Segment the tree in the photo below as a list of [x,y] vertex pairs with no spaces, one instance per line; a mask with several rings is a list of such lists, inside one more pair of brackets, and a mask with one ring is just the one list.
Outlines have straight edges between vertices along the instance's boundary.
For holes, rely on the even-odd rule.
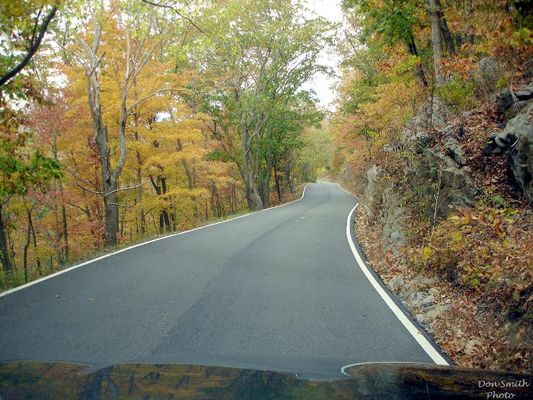
[[[219,77],[208,89],[209,95],[196,99],[203,104],[201,110],[214,117],[209,127],[213,136],[222,143],[222,149],[238,167],[245,187],[245,195],[250,209],[257,210],[268,205],[268,189],[273,166],[271,159],[274,155],[272,136],[277,130],[275,121],[297,103],[296,99],[303,91],[302,86],[315,72],[325,70],[317,62],[318,53],[325,44],[330,26],[319,18],[300,21],[298,13],[299,2],[274,2],[257,0],[230,1],[214,9],[206,16],[203,26],[207,26],[211,37],[199,41],[193,61],[200,65],[209,65],[209,75]],[[303,123],[307,117],[298,113]],[[257,31],[257,26],[262,26],[261,31]],[[285,105],[286,111],[279,110]]]
[[[152,38],[154,27],[151,20],[140,26],[135,24],[136,18],[140,16],[141,10],[133,8],[130,15],[119,9],[110,9],[107,21],[107,32],[103,33],[104,6],[102,2],[91,16],[92,32],[86,36],[80,35],[77,39],[76,49],[69,49],[75,60],[84,70],[87,83],[87,98],[92,120],[93,135],[99,157],[101,178],[101,190],[86,189],[102,197],[104,205],[105,241],[106,245],[116,245],[119,225],[119,213],[118,192],[135,188],[119,187],[119,179],[123,171],[127,155],[127,131],[130,126],[130,122],[140,104],[154,97],[170,92],[180,90],[170,86],[165,80],[159,80],[160,85],[139,91],[139,80],[141,71],[151,62],[155,61],[155,52],[160,42]],[[117,100],[118,112],[118,122],[114,127],[116,131],[118,157],[113,164],[112,136],[108,132],[109,121],[106,121],[102,99],[102,79],[112,79],[116,85],[119,96]],[[105,50],[102,46],[102,36],[106,34]],[[113,17],[118,17],[118,25]],[[137,99],[132,99],[134,92]]]
[[[28,281],[118,242],[133,242],[152,235],[192,228],[211,218],[218,218],[247,208],[256,209],[269,206],[273,189],[281,202],[285,190],[292,192],[303,176],[300,159],[305,129],[322,118],[311,92],[302,86],[315,72],[326,70],[317,63],[318,52],[330,40],[329,25],[319,18],[303,16],[300,1],[281,2],[265,0],[178,3],[165,0],[122,1],[75,1],[57,11],[59,1],[45,0],[41,3],[24,0],[18,3],[2,4],[1,28],[7,33],[13,25],[12,42],[2,44],[2,76],[15,68],[31,52],[33,59],[2,87],[0,95],[0,163],[2,184],[0,194],[0,252],[3,269],[16,272],[7,279],[0,272],[0,285]],[[38,38],[47,51],[35,52]],[[39,32],[52,31],[40,39]]]
[[[34,132],[35,140],[45,155],[47,152],[49,157],[59,164],[59,141],[63,132],[69,129],[64,122],[64,115],[67,111],[67,105],[64,97],[58,93],[51,92],[43,102],[32,107],[27,124],[28,128]],[[63,176],[54,177],[54,187],[48,199],[42,199],[41,203],[53,211],[55,236],[53,242],[59,264],[64,264],[68,261],[69,255],[68,224],[65,197],[65,190],[63,180]],[[34,246],[36,249],[36,230],[30,222],[32,208],[28,210],[28,231],[32,233]]]
[[[59,178],[61,174],[59,169],[59,165],[55,160],[45,157],[37,151],[32,154],[28,154],[25,147],[27,138],[27,134],[21,133],[16,133],[10,130],[9,123],[5,123],[6,111],[3,111],[2,119],[4,122],[0,127],[0,169],[2,172],[0,183],[0,249],[2,260],[2,264],[5,271],[11,271],[13,267],[10,257],[6,231],[7,227],[4,214],[4,209],[10,200],[15,196],[24,196],[28,193],[28,188],[33,187],[37,188],[42,187],[47,183],[50,178]],[[12,113],[9,118],[16,118]],[[11,137],[6,136],[11,133]]]
[[24,2],[3,2],[0,6],[0,34],[10,40],[3,40],[0,61],[0,168],[2,172],[0,180],[0,249],[2,265],[5,271],[11,271],[13,267],[8,242],[8,228],[6,210],[10,201],[17,197],[26,196],[29,187],[44,187],[48,180],[60,176],[59,165],[57,161],[44,156],[37,150],[28,145],[29,133],[21,129],[25,109],[19,105],[15,106],[13,99],[25,98],[26,101],[38,100],[41,96],[38,88],[34,86],[30,78],[23,81],[14,80],[28,64],[39,48],[50,23],[57,11],[58,1],[44,2],[22,1]]
[[440,7],[440,3],[436,0],[427,0],[427,8],[431,24],[431,40],[433,52],[433,59],[435,79],[436,84],[439,85],[442,83],[442,76],[440,71],[440,67],[442,56],[441,31],[441,17],[442,11]]
[[[400,43],[405,45],[410,55],[419,58],[419,52],[415,40],[414,27],[420,24],[417,9],[417,0],[402,1],[386,0],[343,0],[343,7],[347,10],[352,10],[356,13],[361,16],[363,27],[360,38],[363,42],[367,42],[372,37],[379,35],[380,41],[385,45],[390,45]],[[420,62],[417,62],[415,68],[416,74],[422,87],[427,87],[428,85],[424,70]]]

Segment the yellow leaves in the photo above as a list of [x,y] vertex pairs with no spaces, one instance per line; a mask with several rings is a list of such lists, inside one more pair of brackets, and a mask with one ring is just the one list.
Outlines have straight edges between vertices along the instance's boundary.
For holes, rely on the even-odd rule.
[[480,282],[478,278],[474,278],[470,279],[469,283],[471,287],[476,288],[480,285]]
[[141,138],[151,142],[156,141],[160,144],[165,143],[173,149],[176,149],[176,144],[178,139],[184,144],[199,142],[203,139],[201,132],[198,128],[198,122],[194,120],[185,120],[177,121],[169,120],[151,124],[149,127],[145,126],[140,126],[134,129],[140,136]]
[[511,46],[516,47],[516,48],[529,46],[533,45],[533,31],[525,27],[523,27],[514,32],[513,32],[509,42]]
[[401,131],[408,119],[413,115],[418,104],[421,98],[420,89],[417,83],[413,81],[392,81],[379,86],[377,90],[377,96],[375,101],[361,104],[359,116],[362,126],[369,126],[381,136],[386,137],[390,142],[391,138],[391,134]]
[[411,78],[412,72],[415,68],[421,64],[421,60],[420,57],[414,56],[408,56],[401,60],[395,64],[392,70],[393,76],[397,79],[399,78],[404,80],[406,76]]
[[455,242],[460,242],[462,239],[463,238],[461,232],[457,231],[453,231],[452,233],[451,231],[450,238]]
[[170,196],[174,196],[179,199],[184,198],[200,197],[204,197],[207,196],[208,192],[206,189],[197,189],[191,190],[187,188],[181,187],[174,187],[174,188],[168,191],[165,195],[166,197]]
[[433,249],[431,247],[425,246],[422,250],[422,257],[425,263],[426,261],[426,263],[430,260],[434,253]]
[[176,165],[180,160],[181,162],[181,157],[178,152],[173,152],[175,153],[169,154],[165,153],[155,154],[148,156],[144,159],[144,170],[152,174],[161,174],[164,170],[172,167]]

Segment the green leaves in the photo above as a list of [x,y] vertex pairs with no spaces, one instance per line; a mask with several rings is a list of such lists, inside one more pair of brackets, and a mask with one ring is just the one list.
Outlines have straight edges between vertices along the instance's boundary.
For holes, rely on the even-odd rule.
[[391,45],[400,42],[404,42],[410,38],[413,26],[418,23],[416,1],[411,0],[407,1],[397,1],[357,0],[344,0],[343,5],[345,9],[363,15],[362,22],[362,29],[360,38],[364,43],[376,35],[380,35],[381,42],[386,45]]
[[209,161],[216,161],[229,162],[234,160],[231,156],[226,153],[225,153],[218,149],[216,149],[204,155],[204,160]]
[[44,156],[37,150],[31,156],[27,154],[27,150],[20,145],[24,142],[0,139],[0,171],[2,171],[0,182],[0,200],[3,201],[13,195],[25,195],[30,188],[39,188],[52,178],[58,178],[62,176],[59,163],[52,159]]
[[300,1],[276,2],[261,0],[232,0],[219,4],[205,11],[202,22],[208,34],[198,36],[190,46],[189,60],[198,67],[199,74],[206,78],[206,83],[196,95],[196,100],[203,105],[199,108],[214,118],[218,131],[214,136],[223,143],[227,156],[223,157],[220,151],[210,152],[207,157],[214,160],[232,160],[258,176],[263,173],[266,177],[275,164],[279,167],[305,145],[300,137],[305,127],[318,124],[323,117],[316,107],[312,92],[302,87],[317,72],[328,72],[317,60],[320,52],[330,38],[331,25],[322,18],[302,18]]

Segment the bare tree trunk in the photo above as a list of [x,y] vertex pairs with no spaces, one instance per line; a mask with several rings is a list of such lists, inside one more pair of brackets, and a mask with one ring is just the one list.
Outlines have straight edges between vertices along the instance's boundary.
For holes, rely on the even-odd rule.
[[[35,231],[33,224],[32,218],[33,206],[29,208],[26,206],[27,222],[27,228],[26,241],[23,250],[23,268],[24,272],[25,282],[29,282],[28,265],[28,251],[30,244],[33,241],[34,252],[37,250],[37,243]],[[41,263],[39,258],[36,254],[36,263],[37,269],[41,274]]]
[[[28,212],[28,222],[29,226],[31,229],[32,238],[34,250],[35,253],[37,250],[37,243],[36,232],[33,223],[32,214],[32,210],[31,208]],[[35,259],[36,257],[36,266],[40,276],[41,274],[41,261],[38,255],[36,254]]]
[[281,185],[280,183],[281,177],[278,172],[276,165],[275,163],[274,165],[274,174],[276,190],[278,198],[278,200],[281,204],[282,199],[281,192]]
[[[419,62],[416,67],[416,74],[419,80],[420,84],[423,88],[427,88],[428,86],[427,79],[426,79],[424,70],[421,64]],[[419,55],[418,51],[414,37],[414,35],[410,31],[409,40],[407,41],[407,45],[409,53],[414,56],[419,57]]]
[[118,208],[116,192],[117,188],[117,184],[110,179],[105,182],[104,187],[104,193],[108,193],[104,197],[104,212],[105,242],[106,246],[112,246],[117,243],[118,213]]
[[[142,201],[143,190],[142,187],[142,176],[141,163],[142,165],[140,153],[137,149],[136,151],[136,161],[137,159],[136,178],[137,186],[136,193],[136,203],[141,205]],[[140,214],[140,230],[143,235],[146,233],[146,220],[144,208],[141,207]],[[138,134],[136,131],[136,138],[138,138]]]
[[[157,176],[156,180],[150,175],[149,177],[153,187],[159,197],[163,195],[167,192],[166,182],[166,178],[162,176]],[[164,229],[166,225],[168,231],[171,231],[171,226],[168,211],[165,207],[159,213],[159,233],[164,233]]]
[[438,11],[440,30],[445,41],[446,46],[448,53],[452,55],[456,53],[455,42],[451,33],[448,27],[447,21],[445,17],[442,5],[440,0],[436,0],[437,8],[438,6]]
[[293,184],[292,175],[292,170],[294,162],[290,157],[289,160],[286,165],[284,173],[285,173],[285,180],[291,194],[294,194],[295,189]]
[[261,197],[259,196],[257,187],[255,182],[252,176],[248,175],[245,180],[246,193],[245,193],[249,209],[255,211],[264,209]]
[[2,259],[3,270],[6,272],[13,271],[13,265],[11,262],[8,241],[6,233],[7,228],[5,223],[3,214],[2,205],[0,205],[0,251]]
[[[164,224],[167,229],[168,233],[172,231],[169,214],[167,208],[164,208],[161,213],[163,217]],[[166,177],[162,177],[160,178],[161,184],[161,194],[164,195],[167,193],[167,185],[166,183],[167,179]]]
[[[182,158],[181,161],[188,180],[188,187],[189,189],[193,189],[195,184],[194,179],[193,173],[190,168],[189,163],[185,158]],[[181,141],[178,137],[177,142],[177,149],[180,153],[183,150],[183,146]]]
[[[64,195],[64,190],[61,178],[57,178],[55,181],[56,192],[59,192],[59,198],[55,201],[54,210],[56,221],[57,242],[60,247],[57,252],[58,261],[61,265],[67,262],[69,257],[68,230],[68,226]],[[54,132],[52,144],[52,154],[55,161],[59,162],[58,158],[57,139],[57,134]],[[60,207],[61,213],[61,221],[59,221],[58,210]],[[58,200],[60,206],[58,207]]]
[[68,226],[66,210],[64,198],[64,194],[62,184],[61,186],[61,199],[62,203],[61,206],[62,226],[63,234],[64,248],[64,252],[65,262],[67,262],[69,258],[69,251],[68,230]]
[[23,250],[23,266],[24,276],[25,282],[28,282],[28,262],[27,258],[29,245],[30,245],[31,231],[31,226],[29,222],[29,216],[31,211],[27,210],[28,220],[26,237],[26,241]]
[[473,0],[466,0],[465,3],[465,15],[467,23],[466,36],[466,42],[470,44],[474,44],[475,40],[475,31],[473,23],[474,13],[474,9]]
[[[137,205],[142,203],[143,190],[142,185],[142,160],[140,151],[137,148],[135,152],[136,160],[136,185],[137,185],[135,201]],[[138,130],[139,126],[139,120],[138,109],[136,108],[133,114],[133,122],[135,127],[134,136],[135,141],[139,143],[140,139]],[[139,219],[140,229],[141,234],[144,235],[146,232],[146,220],[144,208],[141,207]],[[135,99],[138,100],[137,89],[137,81],[134,77],[133,82],[133,87]]]
[[244,128],[241,137],[241,143],[243,155],[242,169],[242,173],[245,186],[245,194],[249,209],[255,211],[263,209],[263,205],[262,200],[258,193],[257,186],[255,180],[255,174],[252,156],[250,147],[248,130]]
[[[56,232],[57,242],[60,248],[57,250],[57,254],[58,260],[60,264],[64,264],[68,259],[69,255],[68,234],[68,227],[65,203],[64,198],[64,191],[61,179],[57,177],[55,184],[56,190],[59,194],[59,199],[56,200],[54,207],[54,211],[56,220]],[[57,157],[54,156],[56,160],[57,162]],[[58,200],[59,200],[59,206],[58,205]],[[60,211],[60,216],[58,215]]]
[[435,76],[435,82],[438,87],[442,82],[442,78],[440,70],[440,65],[442,57],[442,52],[440,20],[439,14],[441,13],[438,0],[427,0],[427,9],[429,17],[431,24],[431,38],[433,54],[433,60]]
[[265,171],[260,172],[261,190],[261,198],[263,205],[263,207],[268,208],[270,205],[270,186],[271,170],[269,166],[267,166]]
[[29,246],[31,242],[31,236],[32,230],[31,215],[32,209],[26,206],[27,222],[26,240],[25,243],[23,250],[23,266],[24,276],[25,282],[28,282],[29,277],[28,276],[28,252]]
[[165,227],[167,230],[167,232],[171,232],[172,229],[171,226],[169,214],[167,209],[163,209],[160,213],[159,220],[159,230],[162,235],[165,231]]
[[108,131],[103,119],[100,100],[99,70],[103,56],[98,56],[102,28],[101,21],[102,8],[100,8],[100,15],[94,18],[94,33],[92,46],[85,45],[88,58],[86,69],[88,99],[93,125],[93,131],[99,154],[102,183],[102,194],[104,202],[104,211],[105,243],[107,247],[117,244],[117,233],[119,220],[117,198],[118,181],[126,160],[126,150],[125,135],[127,119],[129,114],[126,104],[128,95],[129,82],[132,77],[131,65],[131,44],[129,35],[126,31],[126,69],[121,90],[121,97],[118,139],[119,145],[119,159],[115,167],[111,167],[111,153],[109,145]]
[[115,177],[119,174],[114,174],[111,165],[111,156],[108,141],[108,133],[103,118],[100,101],[100,90],[98,73],[99,67],[102,57],[98,57],[97,53],[100,44],[101,26],[100,17],[95,19],[94,34],[92,46],[87,48],[88,62],[86,69],[88,100],[92,118],[94,135],[97,146],[99,156],[102,184],[102,192],[104,203],[104,211],[105,245],[115,245],[117,241],[117,234],[116,229],[118,221],[116,201],[116,193],[117,185]]
[[[54,247],[56,251],[56,257],[59,264],[63,264],[63,257],[62,230],[60,227],[59,210],[58,201],[57,203],[57,196],[53,205],[54,223],[54,231],[55,235],[54,242]],[[56,188],[56,193],[59,192],[56,178],[55,190]]]

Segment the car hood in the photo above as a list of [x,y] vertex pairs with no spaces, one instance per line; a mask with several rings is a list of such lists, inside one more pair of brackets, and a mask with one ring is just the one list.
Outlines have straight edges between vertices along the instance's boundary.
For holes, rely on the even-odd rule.
[[23,361],[0,363],[0,399],[34,398],[39,399],[188,399],[403,399],[429,399],[502,398],[525,399],[533,398],[533,375],[501,371],[492,371],[420,364],[386,363],[373,363],[356,365],[344,369],[345,379],[318,381],[302,379],[293,374],[237,368],[175,364],[118,364],[98,369],[79,364]]

